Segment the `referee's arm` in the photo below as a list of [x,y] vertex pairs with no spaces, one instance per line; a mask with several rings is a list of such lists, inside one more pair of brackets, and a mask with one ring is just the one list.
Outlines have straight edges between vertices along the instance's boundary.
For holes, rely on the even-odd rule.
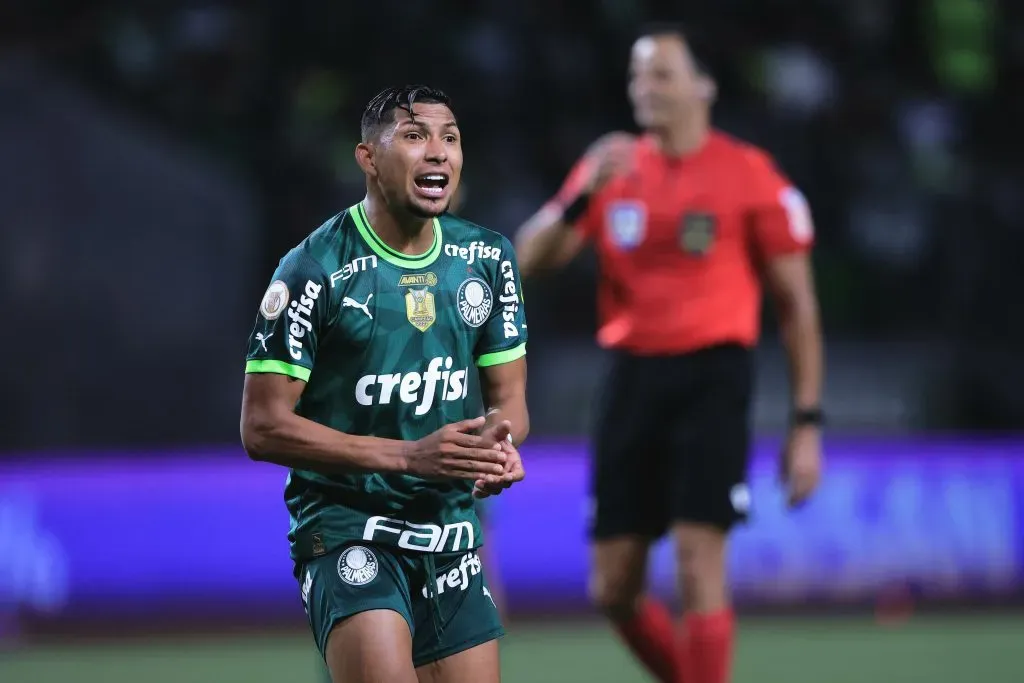
[[515,246],[521,277],[526,278],[542,273],[559,269],[568,264],[583,248],[585,241],[584,235],[565,219],[564,210],[555,202],[549,202],[530,218],[516,231]]
[[578,255],[587,241],[587,235],[594,231],[593,198],[611,178],[629,168],[632,162],[635,140],[633,135],[614,131],[595,141],[570,172],[556,196],[546,204],[516,231],[515,245],[521,277],[525,277],[562,268]]
[[751,186],[754,190],[751,206],[752,232],[755,250],[759,254],[765,287],[773,301],[779,323],[781,337],[787,353],[794,415],[806,411],[817,412],[821,407],[823,372],[822,332],[810,256],[815,240],[815,229],[812,213],[804,195],[780,172],[766,153],[753,153],[748,156],[751,174]]
[[822,339],[818,302],[808,253],[804,251],[777,256],[767,261],[764,270],[765,284],[772,297],[779,323],[781,337],[787,353],[793,406],[797,410],[817,409],[821,404],[821,391],[823,379],[823,362]]

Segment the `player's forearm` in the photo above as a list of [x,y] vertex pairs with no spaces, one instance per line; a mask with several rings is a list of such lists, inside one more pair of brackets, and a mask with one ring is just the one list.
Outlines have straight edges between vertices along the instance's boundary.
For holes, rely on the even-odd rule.
[[489,405],[484,430],[504,420],[508,420],[511,424],[511,433],[513,444],[517,446],[524,442],[530,431],[529,415],[524,397],[520,399],[510,399],[503,401],[499,400]]
[[277,415],[243,415],[242,432],[243,445],[252,459],[287,467],[322,472],[326,474],[357,472],[399,472],[404,470],[406,442],[383,438],[346,434],[291,413]]
[[779,306],[780,332],[787,354],[793,406],[798,409],[820,408],[824,369],[822,336],[819,313],[816,298],[811,294],[788,301]]

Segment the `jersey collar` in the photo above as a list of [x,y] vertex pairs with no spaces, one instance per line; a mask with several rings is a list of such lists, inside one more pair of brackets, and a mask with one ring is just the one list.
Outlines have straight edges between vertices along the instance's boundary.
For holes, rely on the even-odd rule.
[[409,269],[417,269],[429,266],[437,259],[441,252],[443,239],[440,220],[435,217],[433,221],[434,240],[430,250],[418,255],[410,255],[399,252],[387,245],[374,231],[366,215],[362,202],[347,210],[361,236],[373,252],[382,259],[400,268]]

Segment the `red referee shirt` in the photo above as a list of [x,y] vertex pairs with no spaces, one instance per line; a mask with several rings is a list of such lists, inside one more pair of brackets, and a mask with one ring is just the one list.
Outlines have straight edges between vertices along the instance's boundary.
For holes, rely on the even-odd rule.
[[[759,335],[762,292],[758,272],[760,262],[784,254],[809,250],[814,238],[810,213],[802,194],[777,170],[768,153],[719,132],[712,132],[700,150],[679,159],[662,154],[651,137],[643,137],[635,144],[633,173],[613,179],[594,196],[586,214],[575,225],[596,248],[600,264],[598,341],[601,346],[650,355],[681,354],[728,341],[754,347]],[[578,194],[585,170],[582,160],[572,171],[554,201],[567,205]]]

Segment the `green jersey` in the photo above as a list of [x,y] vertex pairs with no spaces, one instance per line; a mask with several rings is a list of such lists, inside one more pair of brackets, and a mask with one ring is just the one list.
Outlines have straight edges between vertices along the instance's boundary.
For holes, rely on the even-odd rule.
[[[404,255],[388,247],[373,230],[360,203],[328,221],[282,259],[265,294],[249,344],[246,373],[280,373],[308,383],[296,407],[297,414],[345,433],[416,441],[449,423],[479,416],[481,403],[475,368],[511,362],[524,356],[527,332],[517,264],[511,243],[499,234],[447,214],[433,220],[434,240],[430,250],[419,256]],[[426,552],[453,552],[477,548],[483,541],[470,481],[430,481],[403,474],[382,473],[329,476],[303,470],[290,470],[284,495],[291,518],[290,540],[292,557],[301,561],[322,555],[346,541],[359,540]]]

